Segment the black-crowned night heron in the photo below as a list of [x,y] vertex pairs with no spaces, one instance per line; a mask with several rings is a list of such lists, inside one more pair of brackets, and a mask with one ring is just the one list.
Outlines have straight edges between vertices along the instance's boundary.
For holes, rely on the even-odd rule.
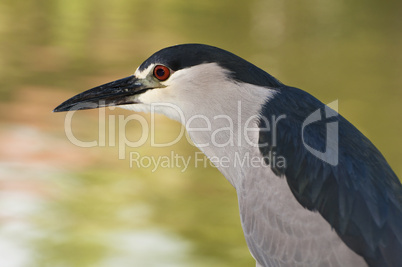
[[[166,48],[154,54],[141,65],[132,76],[97,87],[77,95],[66,101],[56,108],[55,112],[120,105],[133,110],[149,112],[154,103],[167,103],[171,105],[156,105],[154,110],[185,124],[192,141],[209,157],[224,158],[228,161],[224,164],[214,163],[237,191],[241,221],[248,246],[259,266],[402,266],[402,185],[382,155],[368,139],[351,124],[334,110],[302,90],[284,85],[272,76],[236,55],[215,47],[198,44],[186,44]],[[172,104],[181,110],[182,115],[172,108]]]

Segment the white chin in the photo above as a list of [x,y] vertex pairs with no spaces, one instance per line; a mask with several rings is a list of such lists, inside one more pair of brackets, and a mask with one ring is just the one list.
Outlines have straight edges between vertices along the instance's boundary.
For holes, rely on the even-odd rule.
[[184,119],[184,115],[182,111],[178,106],[168,103],[155,103],[151,105],[149,104],[139,104],[121,105],[117,107],[137,112],[141,112],[150,113],[152,112],[165,115],[171,119],[178,121],[182,123],[183,123]]
[[121,105],[117,106],[117,107],[137,112],[142,112],[149,113],[150,111],[150,105],[142,104],[130,104],[126,105]]

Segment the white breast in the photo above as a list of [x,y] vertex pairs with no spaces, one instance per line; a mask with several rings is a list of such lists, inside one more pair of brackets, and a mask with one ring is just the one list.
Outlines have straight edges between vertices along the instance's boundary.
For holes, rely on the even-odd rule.
[[362,258],[346,246],[319,213],[310,211],[302,207],[297,201],[290,190],[285,177],[279,178],[268,168],[253,168],[245,170],[242,186],[237,189],[242,224],[248,246],[253,255],[262,266],[368,266]]

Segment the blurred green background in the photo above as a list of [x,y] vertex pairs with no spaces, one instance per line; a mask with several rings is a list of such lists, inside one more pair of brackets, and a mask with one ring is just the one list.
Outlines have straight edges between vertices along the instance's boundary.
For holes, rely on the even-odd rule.
[[[402,107],[402,1],[349,1],[312,0],[300,1],[259,0],[241,1],[127,0],[101,1],[65,0],[31,0],[21,1],[1,0],[0,8],[0,267],[50,266],[77,267],[146,266],[255,266],[247,248],[240,225],[235,191],[215,168],[201,166],[181,172],[181,168],[161,168],[154,172],[149,168],[130,167],[128,153],[132,151],[151,156],[170,155],[171,151],[182,156],[194,157],[197,150],[184,139],[177,144],[167,148],[151,147],[149,142],[139,148],[127,148],[126,159],[118,159],[118,144],[87,148],[77,147],[68,140],[64,131],[65,114],[52,114],[51,110],[63,101],[81,91],[131,74],[144,59],[161,48],[179,43],[198,42],[217,46],[237,54],[269,72],[286,84],[304,89],[326,103],[339,99],[339,111],[370,138],[383,153],[398,176],[402,178]],[[74,114],[72,131],[82,140],[98,140],[99,109]],[[163,117],[157,117],[157,140],[170,140],[181,130],[180,125]],[[140,132],[136,123],[129,123],[125,133],[134,141]],[[130,115],[128,111],[106,109],[106,116]],[[106,121],[102,126],[107,130],[117,122]]]

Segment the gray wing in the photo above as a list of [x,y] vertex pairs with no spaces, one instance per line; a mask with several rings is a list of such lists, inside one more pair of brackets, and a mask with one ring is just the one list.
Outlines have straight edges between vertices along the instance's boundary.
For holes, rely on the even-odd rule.
[[[260,148],[262,154],[267,155],[273,151],[278,155],[283,155],[287,161],[287,168],[279,168],[271,166],[273,171],[278,175],[285,176],[288,184],[294,196],[301,205],[310,210],[319,212],[332,227],[347,246],[363,257],[370,266],[402,266],[402,189],[401,183],[384,158],[371,142],[343,117],[338,114],[337,119],[339,127],[339,162],[337,166],[333,166],[318,159],[307,150],[301,140],[302,122],[317,109],[323,109],[324,105],[319,101],[307,93],[296,88],[285,87],[262,109],[262,115],[269,116],[286,114],[287,118],[278,122],[276,134],[277,143],[275,147],[269,144],[272,137],[272,132],[260,132],[260,145],[268,144]],[[325,151],[326,124],[322,121],[313,124],[305,129],[304,136],[305,141],[312,147]],[[283,108],[290,105],[294,106],[293,113]],[[262,119],[259,127],[265,127]]]
[[242,188],[238,192],[241,219],[247,243],[253,256],[261,266],[283,266],[296,267],[307,266],[311,267],[322,266],[342,267],[347,266],[367,266],[363,259],[347,247],[328,223],[318,212],[313,212],[301,206],[292,193],[285,178],[280,178],[266,168],[258,168],[253,170],[251,176],[246,172],[247,178],[242,184]]

